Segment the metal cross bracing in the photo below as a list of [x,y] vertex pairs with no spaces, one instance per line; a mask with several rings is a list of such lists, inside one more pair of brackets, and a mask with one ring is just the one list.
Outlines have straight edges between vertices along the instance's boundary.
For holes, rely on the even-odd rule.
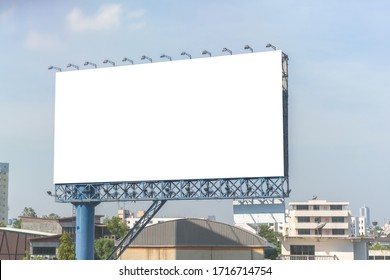
[[195,180],[152,181],[136,182],[119,182],[97,183],[73,184],[55,184],[55,196],[56,202],[68,202],[72,203],[89,202],[131,201],[179,200],[196,200],[219,199],[231,199],[284,198],[288,197],[290,192],[288,181],[288,177],[260,177],[256,178],[211,179]]
[[127,234],[119,243],[111,253],[108,257],[107,260],[115,260],[119,258],[126,249],[133,241],[138,235],[152,219],[155,215],[162,207],[166,202],[166,200],[155,200],[153,203],[140,219],[139,219],[133,227]]

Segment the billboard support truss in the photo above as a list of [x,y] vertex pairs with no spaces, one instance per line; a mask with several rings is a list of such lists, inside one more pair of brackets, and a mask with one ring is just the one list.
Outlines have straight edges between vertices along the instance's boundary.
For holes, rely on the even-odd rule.
[[55,184],[55,196],[56,202],[66,202],[70,203],[93,202],[142,201],[167,200],[197,200],[220,199],[253,199],[276,198],[284,198],[289,196],[290,191],[288,181],[288,177],[260,177],[256,178],[211,179],[195,180],[152,181],[136,182],[119,182],[97,183],[75,184]]

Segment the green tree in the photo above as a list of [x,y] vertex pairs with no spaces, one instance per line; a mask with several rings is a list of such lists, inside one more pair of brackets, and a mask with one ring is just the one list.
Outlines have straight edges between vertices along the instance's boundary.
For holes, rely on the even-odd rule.
[[58,250],[58,254],[59,260],[74,260],[76,259],[75,252],[75,246],[70,235],[66,232],[64,232],[60,238],[60,244]]
[[[25,217],[37,217],[37,215],[34,209],[30,207],[25,207],[20,216]],[[13,223],[13,228],[21,228],[21,220],[19,219],[15,219]]]
[[116,239],[117,239],[121,238],[125,236],[129,230],[127,227],[126,223],[122,222],[120,218],[115,216],[110,219],[109,218],[105,218],[103,222],[107,227],[107,228],[110,233],[115,235]]
[[56,219],[60,218],[60,216],[54,213],[50,213],[49,215],[44,215],[43,218]]
[[95,260],[106,260],[107,258],[115,248],[114,240],[110,239],[100,238],[96,240],[95,241],[94,247],[95,251]]
[[20,230],[21,226],[21,220],[19,219],[15,219],[13,222],[13,223],[12,227],[15,228],[19,228]]
[[30,207],[25,207],[21,215],[23,217],[37,217],[37,215],[34,209]]
[[276,232],[266,225],[261,225],[257,228],[258,230],[258,235],[259,235],[265,239],[270,243],[276,246],[276,248],[266,249],[265,254],[265,258],[270,259],[276,259],[280,256],[281,252],[281,244],[278,238],[282,236],[281,234]]
[[371,246],[369,246],[369,250],[384,250],[387,248],[378,243],[377,243]]

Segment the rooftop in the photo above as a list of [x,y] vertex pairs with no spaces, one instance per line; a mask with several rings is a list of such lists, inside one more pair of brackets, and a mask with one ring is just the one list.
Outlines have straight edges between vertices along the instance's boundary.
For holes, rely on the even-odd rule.
[[56,234],[50,233],[45,232],[37,231],[22,229],[14,228],[4,227],[0,227],[0,231],[6,231],[10,232],[21,233],[35,235],[48,236],[52,236]]

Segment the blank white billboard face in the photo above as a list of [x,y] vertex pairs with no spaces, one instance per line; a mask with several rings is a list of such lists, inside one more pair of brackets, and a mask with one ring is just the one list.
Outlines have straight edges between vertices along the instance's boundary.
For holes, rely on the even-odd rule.
[[267,52],[162,62],[56,73],[54,176],[54,184],[69,183],[135,181],[197,179],[255,177],[284,176],[282,72],[280,51]]

